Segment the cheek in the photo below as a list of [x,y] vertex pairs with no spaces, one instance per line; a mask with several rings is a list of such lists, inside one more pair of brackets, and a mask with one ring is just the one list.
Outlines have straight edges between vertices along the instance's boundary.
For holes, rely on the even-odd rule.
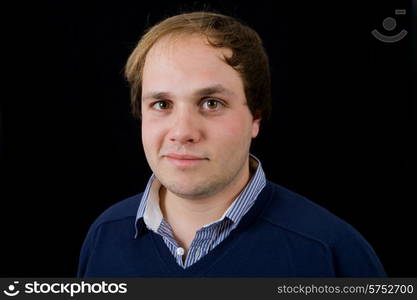
[[237,118],[229,118],[221,122],[217,122],[213,124],[215,131],[211,132],[215,138],[216,136],[221,137],[221,143],[230,144],[241,145],[246,141],[250,141],[252,134],[252,127],[250,123],[244,118],[240,117],[241,118],[235,117]]
[[150,154],[156,150],[161,143],[162,141],[162,133],[158,125],[155,123],[150,122],[146,120],[142,120],[142,141],[144,149],[144,150]]

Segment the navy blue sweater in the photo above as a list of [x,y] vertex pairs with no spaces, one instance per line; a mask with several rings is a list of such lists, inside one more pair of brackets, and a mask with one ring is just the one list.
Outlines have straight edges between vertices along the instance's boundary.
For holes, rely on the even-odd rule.
[[386,276],[384,269],[372,248],[362,236],[351,226],[325,209],[305,198],[268,180],[266,185],[253,206],[243,218],[236,229],[221,243],[189,268],[184,269],[179,266],[160,236],[146,228],[143,222],[138,224],[139,235],[135,238],[135,218],[142,194],[138,194],[114,205],[108,209],[92,224],[81,250],[78,277],[381,277]]

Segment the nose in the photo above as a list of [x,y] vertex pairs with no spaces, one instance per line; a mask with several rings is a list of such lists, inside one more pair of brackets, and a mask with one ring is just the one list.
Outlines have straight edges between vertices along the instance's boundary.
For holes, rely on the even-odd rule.
[[190,109],[178,109],[176,113],[174,113],[172,125],[169,131],[168,135],[169,141],[178,143],[182,144],[195,143],[199,142],[201,138],[200,122],[194,112]]

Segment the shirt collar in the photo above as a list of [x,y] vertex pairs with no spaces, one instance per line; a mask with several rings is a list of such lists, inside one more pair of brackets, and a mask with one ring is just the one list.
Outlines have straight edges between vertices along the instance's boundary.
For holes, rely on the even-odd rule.
[[[235,223],[238,223],[243,216],[248,211],[243,208],[247,207],[250,208],[260,192],[266,184],[266,178],[261,163],[258,158],[251,154],[249,160],[252,176],[249,182],[239,195],[236,198],[222,216],[217,222],[225,218],[229,219]],[[163,215],[159,205],[159,190],[161,186],[160,182],[153,173],[148,182],[142,197],[137,213],[135,223],[136,231],[135,238],[137,238],[145,226],[156,233],[163,219]],[[204,226],[207,227],[215,222]]]

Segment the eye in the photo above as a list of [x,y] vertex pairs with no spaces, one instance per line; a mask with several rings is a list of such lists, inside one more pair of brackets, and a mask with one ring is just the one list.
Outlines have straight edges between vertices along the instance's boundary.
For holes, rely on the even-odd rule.
[[214,110],[218,110],[222,107],[220,106],[224,106],[224,105],[221,101],[211,98],[209,99],[204,100],[203,104],[203,108],[209,110],[213,111]]
[[163,101],[158,101],[151,104],[152,108],[156,109],[157,110],[165,110],[169,108],[170,106],[169,102],[162,100]]

